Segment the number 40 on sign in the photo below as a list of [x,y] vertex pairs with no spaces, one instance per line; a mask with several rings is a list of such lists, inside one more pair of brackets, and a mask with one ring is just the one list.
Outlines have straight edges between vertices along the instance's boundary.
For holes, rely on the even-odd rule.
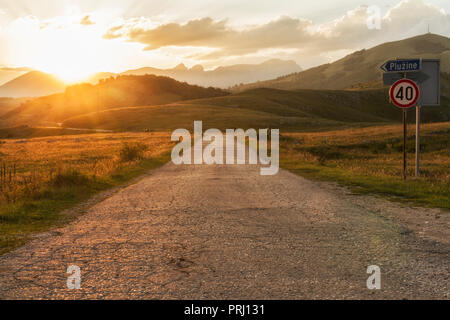
[[407,79],[401,79],[393,84],[389,91],[391,101],[398,107],[402,108],[402,109],[406,108],[410,108],[416,104],[418,100],[420,95],[419,88],[415,82],[411,80]]

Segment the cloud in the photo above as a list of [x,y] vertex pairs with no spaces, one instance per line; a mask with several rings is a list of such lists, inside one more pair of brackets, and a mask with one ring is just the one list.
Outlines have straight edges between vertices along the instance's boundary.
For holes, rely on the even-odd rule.
[[111,27],[103,36],[104,39],[109,39],[109,40],[123,37],[123,35],[121,32],[121,31],[123,28],[123,26],[114,26],[116,27]]
[[152,26],[142,24],[143,18],[126,20],[121,23],[110,28],[103,37],[107,39],[123,38],[131,42],[145,44],[144,50],[155,50],[166,47],[200,47],[214,49],[210,52],[193,56],[199,60],[212,60],[232,56],[239,56],[249,54],[254,54],[267,49],[280,49],[293,50],[300,54],[320,54],[352,49],[357,49],[367,46],[425,33],[429,23],[432,32],[450,35],[450,15],[436,7],[425,3],[421,0],[404,0],[389,10],[383,17],[379,16],[381,29],[368,28],[367,21],[370,16],[367,6],[361,6],[350,11],[340,18],[330,22],[318,25],[309,20],[298,18],[283,16],[269,22],[245,27],[240,29],[229,26],[226,20],[214,20],[209,17],[187,21],[186,23],[170,23]]
[[164,24],[152,29],[147,29],[142,26],[142,20],[129,21],[121,25],[110,28],[104,36],[107,39],[113,39],[123,37],[127,37],[129,41],[146,44],[145,50],[153,50],[168,46],[203,46],[207,44],[217,43],[220,38],[227,35],[230,32],[234,32],[226,28],[226,21],[215,21],[210,18],[202,18],[204,19],[192,20],[182,25],[175,23]]
[[450,33],[450,15],[443,10],[436,7],[430,4],[426,4],[421,0],[411,0],[409,1],[403,1],[389,11],[383,19],[382,28],[385,28],[387,32],[394,32],[397,30],[404,30],[405,34],[416,33],[425,33],[429,24],[431,32],[449,35]]
[[144,50],[155,50],[164,47],[172,46],[191,47],[206,47],[220,49],[213,53],[209,54],[211,57],[229,55],[243,54],[256,51],[267,48],[290,48],[299,46],[303,40],[310,40],[311,36],[307,29],[312,26],[312,22],[301,19],[295,19],[285,16],[265,24],[253,26],[241,30],[237,30],[229,27],[226,20],[222,20],[216,21],[208,17],[203,19],[191,20],[184,24],[172,23],[164,24],[152,29],[146,29],[129,23],[112,27],[105,33],[104,38],[108,39],[125,38],[129,41],[145,44]]
[[370,15],[368,8],[362,6],[351,11],[342,17],[330,23],[319,26],[319,31],[327,36],[327,42],[323,44],[325,50],[342,49],[353,47],[361,47],[404,38],[426,33],[429,25],[432,32],[446,35],[450,35],[450,15],[432,5],[424,3],[422,0],[404,0],[399,3],[388,11],[383,17],[380,17],[380,29],[371,29],[367,27],[367,21]]
[[81,25],[88,26],[96,24],[90,20],[90,15],[86,15],[80,22]]

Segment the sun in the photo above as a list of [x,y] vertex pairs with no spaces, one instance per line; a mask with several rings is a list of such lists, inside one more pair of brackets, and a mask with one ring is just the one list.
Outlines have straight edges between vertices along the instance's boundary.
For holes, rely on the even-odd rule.
[[61,68],[50,68],[50,70],[43,70],[46,72],[51,74],[55,76],[64,82],[68,84],[73,84],[81,82],[86,81],[95,73],[90,70],[83,70],[83,68],[77,68],[63,67]]
[[68,43],[67,47],[61,46],[56,46],[43,54],[35,65],[35,68],[42,71],[56,76],[66,83],[71,84],[87,80],[92,75],[97,71],[96,58],[89,56],[88,46],[84,46],[81,48]]
[[40,45],[38,49],[34,51],[32,56],[33,62],[32,66],[36,69],[56,76],[69,84],[83,81],[104,67],[104,61],[107,55],[112,53],[106,51],[102,46],[101,35],[94,30],[75,25],[62,30],[57,28],[48,30],[46,29],[40,32]]

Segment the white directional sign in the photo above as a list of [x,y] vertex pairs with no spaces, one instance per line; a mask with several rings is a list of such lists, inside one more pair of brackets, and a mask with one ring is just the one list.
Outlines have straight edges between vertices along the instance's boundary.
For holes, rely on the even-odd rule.
[[[402,78],[406,78],[412,80],[419,86],[420,92],[420,98],[417,104],[421,106],[440,106],[440,59],[419,59],[420,63],[420,70],[400,72],[385,71],[382,76],[383,85],[390,86]],[[387,61],[383,66],[389,66],[391,61]],[[394,70],[393,68],[388,70]]]
[[391,101],[397,106],[401,108],[408,108],[414,106],[417,102],[419,98],[420,94],[419,88],[416,83],[411,80],[407,79],[401,79],[394,83],[390,89],[390,93],[389,91]]

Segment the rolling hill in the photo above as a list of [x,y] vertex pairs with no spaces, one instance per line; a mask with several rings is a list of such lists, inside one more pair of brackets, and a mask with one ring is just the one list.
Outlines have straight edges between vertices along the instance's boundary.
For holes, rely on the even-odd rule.
[[372,82],[374,84],[379,83],[381,76],[381,72],[380,68],[381,64],[390,59],[399,57],[410,58],[420,57],[423,58],[437,58],[441,59],[441,72],[450,73],[450,38],[433,34],[426,34],[415,37],[393,42],[385,43],[370,49],[364,49],[353,53],[339,60],[332,63],[323,65],[300,72],[266,81],[233,87],[232,90],[236,92],[262,87],[288,90],[303,89],[345,89]]
[[227,95],[228,93],[220,89],[195,86],[180,82],[167,77],[161,77],[150,75],[144,76],[122,76],[100,81],[99,85],[83,84],[68,87],[63,93],[28,100],[0,117],[0,122],[6,123],[10,126],[25,125],[54,125],[68,118],[88,113],[101,111],[112,108],[131,107],[141,105],[151,105],[172,103],[178,101]]
[[29,99],[25,98],[1,98],[0,96],[0,115],[5,113],[15,108],[16,108]]
[[35,97],[44,96],[61,92],[65,92],[66,84],[54,76],[38,71],[31,71],[12,80],[0,86],[0,97],[8,97],[12,98],[23,97]]
[[[20,106],[20,105],[28,100],[27,98],[0,98],[0,115],[6,114],[8,112]],[[4,127],[8,125],[8,122],[0,119],[0,128]]]
[[[68,119],[62,123],[64,127],[108,129],[117,131],[164,130],[172,130],[178,128],[192,128],[193,120],[203,120],[205,128],[217,128],[221,129],[234,128],[263,128],[270,127],[284,130],[311,131],[334,128],[353,127],[391,123],[397,123],[401,121],[401,111],[388,102],[386,89],[352,91],[342,90],[303,90],[289,91],[263,88],[226,96],[200,99],[187,101],[160,106],[142,106],[130,108],[122,108],[106,110],[101,112],[82,115]],[[450,109],[424,108],[422,115],[423,122],[444,121],[450,120]],[[414,122],[414,112],[407,117],[410,122]]]

